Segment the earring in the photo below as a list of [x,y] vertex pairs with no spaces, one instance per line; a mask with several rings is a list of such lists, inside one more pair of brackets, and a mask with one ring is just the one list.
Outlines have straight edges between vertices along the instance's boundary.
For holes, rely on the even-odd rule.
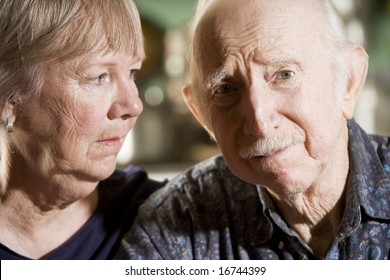
[[13,132],[13,127],[14,127],[12,118],[10,117],[8,117],[7,120],[7,126],[6,124],[7,132],[9,133]]

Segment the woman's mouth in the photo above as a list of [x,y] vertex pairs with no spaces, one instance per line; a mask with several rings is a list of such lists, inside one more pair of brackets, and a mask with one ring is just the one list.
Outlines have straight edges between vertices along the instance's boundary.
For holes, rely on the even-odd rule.
[[99,144],[108,147],[116,147],[121,146],[123,141],[123,137],[114,137],[110,138],[103,139],[96,141]]

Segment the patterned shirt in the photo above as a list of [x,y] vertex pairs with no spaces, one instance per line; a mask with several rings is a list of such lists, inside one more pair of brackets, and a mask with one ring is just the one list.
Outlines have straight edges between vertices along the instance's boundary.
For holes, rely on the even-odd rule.
[[[236,177],[229,169],[221,156],[217,156],[196,165],[174,179],[164,188],[159,190],[143,205],[132,229],[125,237],[116,258],[141,259],[317,259],[312,250],[287,223],[277,210],[273,202],[264,187],[249,184]],[[346,206],[340,226],[327,251],[325,259],[390,259],[390,138],[366,134],[353,119],[348,123],[349,135],[349,153],[350,165],[348,178],[346,184]]]

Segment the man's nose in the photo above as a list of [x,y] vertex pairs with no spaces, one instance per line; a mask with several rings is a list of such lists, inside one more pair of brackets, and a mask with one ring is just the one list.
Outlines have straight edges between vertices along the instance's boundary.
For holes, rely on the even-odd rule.
[[118,84],[117,89],[114,100],[108,113],[108,118],[113,119],[120,118],[125,119],[129,118],[138,117],[141,113],[143,109],[143,105],[141,99],[140,101],[138,90],[134,83],[130,82],[128,81],[122,81]]
[[274,130],[278,128],[278,116],[276,106],[276,102],[275,98],[270,91],[266,89],[261,85],[252,85],[244,96],[242,100],[242,106],[241,110],[244,115],[244,126],[243,130],[245,134],[254,136],[257,138],[261,138],[266,137],[272,134]]

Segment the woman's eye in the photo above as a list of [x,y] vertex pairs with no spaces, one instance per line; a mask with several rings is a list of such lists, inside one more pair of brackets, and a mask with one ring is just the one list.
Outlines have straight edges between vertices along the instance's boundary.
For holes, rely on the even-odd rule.
[[278,73],[276,77],[276,80],[287,80],[294,76],[296,74],[292,71],[282,71]]
[[138,69],[133,69],[129,71],[129,76],[131,80],[135,80],[136,76],[136,73],[140,70]]
[[109,82],[109,75],[106,73],[104,73],[100,75],[93,79],[94,83],[99,86],[103,85],[104,83]]

